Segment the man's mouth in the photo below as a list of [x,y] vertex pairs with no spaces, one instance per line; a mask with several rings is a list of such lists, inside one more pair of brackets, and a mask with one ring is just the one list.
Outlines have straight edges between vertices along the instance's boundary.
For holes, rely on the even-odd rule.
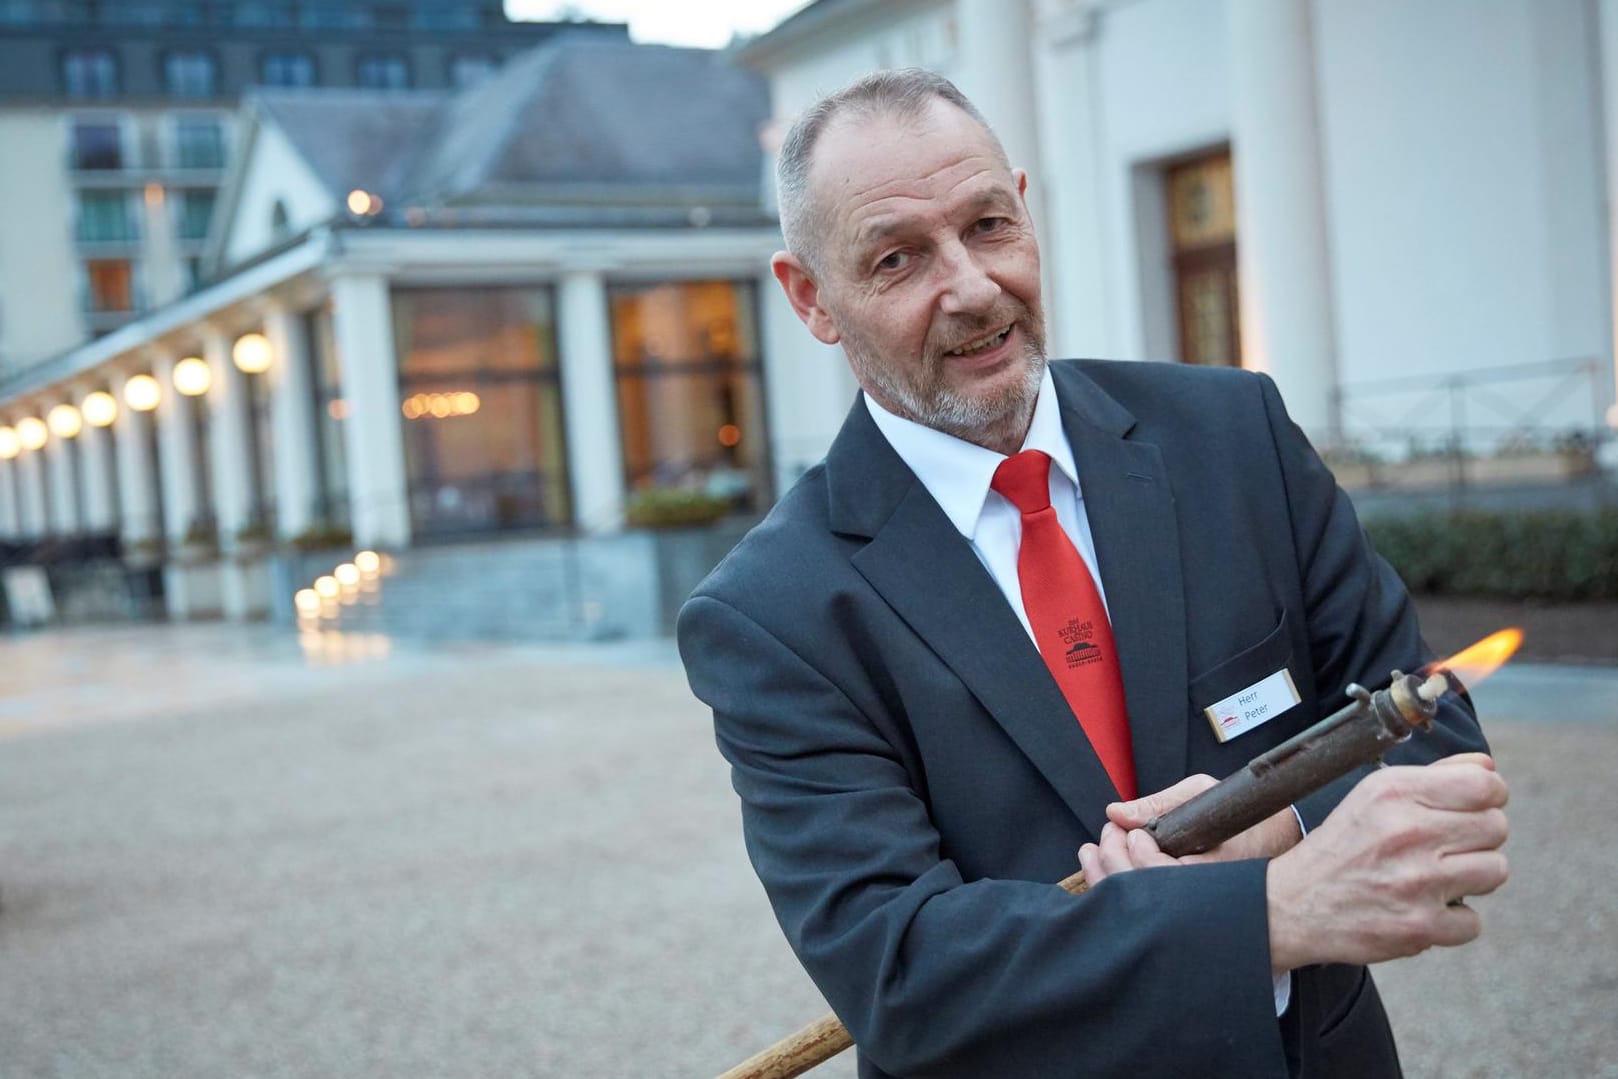
[[957,348],[948,351],[945,355],[960,357],[966,357],[992,350],[1001,344],[1012,329],[1012,325],[1007,325],[999,330],[969,342]]

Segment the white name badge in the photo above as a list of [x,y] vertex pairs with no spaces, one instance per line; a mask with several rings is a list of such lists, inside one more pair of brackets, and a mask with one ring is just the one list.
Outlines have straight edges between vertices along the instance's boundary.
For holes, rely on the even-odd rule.
[[1283,669],[1205,709],[1216,738],[1223,742],[1254,729],[1300,702],[1301,698],[1288,669]]

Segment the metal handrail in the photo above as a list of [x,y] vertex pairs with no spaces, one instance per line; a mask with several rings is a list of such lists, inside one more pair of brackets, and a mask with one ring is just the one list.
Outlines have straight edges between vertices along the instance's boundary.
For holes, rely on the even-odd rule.
[[[1461,456],[1492,440],[1496,449],[1538,435],[1555,434],[1578,439],[1591,446],[1614,436],[1602,413],[1607,367],[1598,357],[1578,357],[1533,363],[1511,364],[1437,376],[1407,376],[1340,385],[1331,392],[1333,411],[1340,418],[1336,446],[1352,446],[1366,437],[1414,439],[1439,433],[1436,444],[1441,451]],[[1592,411],[1588,426],[1566,422],[1544,423],[1538,418],[1545,410],[1574,400],[1582,390]],[[1502,396],[1496,386],[1556,380],[1530,397]],[[1370,420],[1362,419],[1366,407],[1378,410]],[[1447,420],[1434,420],[1434,412],[1443,411]],[[1396,396],[1402,399],[1390,407],[1384,402]],[[1493,419],[1479,422],[1478,411]]]

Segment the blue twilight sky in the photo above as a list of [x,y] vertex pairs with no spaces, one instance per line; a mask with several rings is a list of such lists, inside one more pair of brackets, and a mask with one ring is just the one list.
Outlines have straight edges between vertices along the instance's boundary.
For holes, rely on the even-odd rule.
[[718,48],[729,43],[734,33],[755,34],[772,28],[793,11],[805,6],[806,0],[575,0],[571,3],[554,0],[504,0],[509,18],[537,20],[566,17],[568,11],[601,21],[627,22],[634,41]]

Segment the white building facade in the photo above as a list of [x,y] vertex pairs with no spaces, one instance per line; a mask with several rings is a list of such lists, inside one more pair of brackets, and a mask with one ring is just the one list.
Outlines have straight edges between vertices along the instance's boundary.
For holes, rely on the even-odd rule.
[[[566,603],[582,623],[662,589],[664,610],[624,622],[653,629],[684,593],[656,574],[665,552],[627,558],[626,506],[646,491],[694,491],[755,515],[824,454],[855,397],[844,357],[805,332],[767,270],[780,236],[769,215],[768,152],[786,124],[820,95],[880,67],[924,65],[954,78],[994,122],[1013,161],[1026,168],[1043,251],[1052,354],[1240,365],[1272,374],[1296,418],[1323,448],[1363,445],[1395,456],[1425,440],[1489,452],[1516,439],[1609,438],[1613,398],[1613,230],[1618,227],[1618,0],[1429,0],[820,0],[731,57],[603,43],[515,57],[491,80],[455,95],[292,93],[249,100],[202,257],[213,283],[0,383],[0,546],[116,536],[125,561],[152,566],[171,617],[252,617],[287,603],[294,587],[275,555],[291,547],[390,553],[428,589],[462,588],[489,609]],[[542,558],[574,565],[542,596],[521,538],[599,540],[592,548],[546,547]]]
[[1618,176],[1618,6],[1606,0],[1433,0],[1416,5],[1383,0],[821,0],[743,50],[743,62],[769,77],[777,132],[818,96],[872,70],[916,65],[954,79],[995,125],[1014,163],[1026,168],[1045,259],[1052,354],[1236,364],[1271,373],[1299,422],[1321,443],[1386,439],[1410,411],[1458,423],[1475,446],[1537,430],[1598,429],[1618,420],[1613,410],[1613,184]]
[[[767,509],[779,484],[767,410],[793,415],[792,398],[765,392],[776,373],[767,341],[785,309],[767,269],[779,233],[759,205],[762,84],[713,53],[570,41],[515,59],[508,69],[458,96],[282,90],[244,106],[242,151],[226,178],[207,253],[216,281],[0,385],[0,544],[117,549],[126,563],[153,568],[169,616],[249,618],[286,605],[308,579],[285,579],[286,551],[323,548],[329,563],[369,549],[404,567],[415,550],[421,577],[463,575],[489,605],[547,603],[524,569],[553,556],[600,563],[568,571],[573,592],[597,578],[602,599],[571,596],[573,609],[599,621],[611,597],[658,590],[652,553],[623,554],[626,504],[642,491],[685,493],[745,517]],[[632,78],[661,80],[696,110],[687,122],[659,117],[620,85]],[[644,632],[668,612],[639,610],[598,632]],[[621,118],[604,126],[577,111],[567,93]],[[598,182],[580,183],[576,171],[613,161]],[[581,148],[573,161],[553,152],[555,138]],[[650,188],[639,172],[670,179]]]

